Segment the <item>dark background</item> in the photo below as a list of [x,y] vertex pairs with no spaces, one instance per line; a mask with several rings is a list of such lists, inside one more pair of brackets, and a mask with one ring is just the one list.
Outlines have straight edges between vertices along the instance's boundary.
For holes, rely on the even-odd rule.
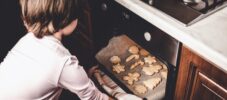
[[20,18],[20,10],[18,2],[20,0],[0,0],[0,35],[1,33],[0,40],[0,62],[2,61],[8,52],[22,36],[25,35],[26,32],[21,19]]

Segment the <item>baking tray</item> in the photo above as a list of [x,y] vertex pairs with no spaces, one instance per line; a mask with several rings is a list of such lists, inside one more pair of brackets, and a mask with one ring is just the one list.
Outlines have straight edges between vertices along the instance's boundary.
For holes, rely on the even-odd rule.
[[[121,36],[116,36],[111,39],[110,40],[107,46],[102,49],[96,54],[96,58],[99,63],[103,65],[109,72],[121,82],[134,94],[142,98],[145,98],[149,100],[159,100],[164,99],[165,94],[166,86],[167,79],[163,78],[162,77],[160,73],[155,73],[154,75],[150,76],[146,75],[142,70],[142,66],[140,66],[137,67],[133,69],[130,69],[130,67],[134,62],[139,60],[143,60],[144,56],[141,56],[140,54],[140,58],[138,60],[134,60],[126,63],[125,60],[127,57],[131,55],[128,51],[128,48],[131,46],[136,46],[140,49],[142,49],[142,47],[140,46],[128,37],[129,36],[123,35],[119,35]],[[148,88],[148,92],[144,94],[140,94],[135,91],[134,86],[139,84],[143,84],[143,81],[153,78],[155,78],[156,77],[160,77],[162,80],[157,87],[152,90]],[[125,67],[125,71],[118,74],[118,73],[112,71],[112,68],[113,64],[112,64],[109,59],[113,56],[119,56],[121,59],[121,65],[124,65]],[[126,82],[128,81],[123,80],[123,76],[125,76],[129,73],[134,73],[132,72],[136,72],[140,73],[140,76],[139,81],[133,83],[135,84],[132,85],[130,85]],[[164,67],[168,67],[163,63],[156,57],[156,61],[157,60],[156,64],[160,64]],[[147,66],[147,64],[143,65],[143,66]],[[160,72],[165,69],[162,69]],[[152,54],[149,55],[153,56]]]

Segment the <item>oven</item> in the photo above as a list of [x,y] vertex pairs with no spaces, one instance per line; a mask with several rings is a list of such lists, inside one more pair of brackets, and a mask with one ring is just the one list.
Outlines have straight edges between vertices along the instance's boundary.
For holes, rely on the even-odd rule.
[[[176,40],[172,37],[168,35],[164,32],[151,24],[147,22],[135,14],[113,1],[109,0],[92,0],[90,6],[91,4],[92,10],[93,32],[94,42],[96,49],[96,58],[99,63],[103,78],[109,81],[110,87],[114,88],[119,87],[118,90],[124,92],[131,93],[143,98],[150,100],[159,99],[172,99],[175,87],[179,58],[180,46],[181,46],[180,42]],[[154,57],[157,62],[151,64],[157,65],[161,65],[163,69],[160,69],[152,75],[148,75],[142,68],[150,66],[148,62],[147,64],[145,60],[146,56],[140,56],[139,60],[134,59],[129,62],[125,61],[129,56],[134,55],[128,52],[131,46],[135,46],[139,48],[139,50],[143,49],[149,52],[149,56]],[[121,60],[121,65],[125,66],[125,71],[119,73],[114,70],[112,66],[117,65],[110,62],[111,57],[118,56]],[[124,80],[124,77],[129,76],[129,73],[138,73],[142,79],[138,79],[138,81],[133,81],[133,83],[129,84],[128,80]],[[154,83],[144,82],[153,78],[161,77],[161,83],[160,81],[151,89],[148,85]],[[140,93],[136,90],[136,86],[142,84],[147,88],[147,91]],[[146,64],[139,65],[134,69],[130,67],[138,61],[141,60]],[[167,77],[163,78],[160,73],[166,68],[167,70]]]

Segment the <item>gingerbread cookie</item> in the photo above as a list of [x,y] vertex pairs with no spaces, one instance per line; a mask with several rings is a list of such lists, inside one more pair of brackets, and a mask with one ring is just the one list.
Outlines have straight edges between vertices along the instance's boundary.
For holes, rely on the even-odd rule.
[[126,62],[128,62],[132,60],[133,59],[139,59],[139,55],[137,54],[132,54],[134,55],[130,55],[130,56],[126,58]]
[[131,65],[130,69],[132,69],[140,65],[141,66],[145,65],[144,64],[144,62],[140,60]]
[[163,78],[166,79],[167,79],[168,70],[167,69],[163,69],[160,73]]
[[110,62],[114,64],[117,64],[121,62],[121,58],[120,60],[119,56],[113,56],[110,58]]
[[161,78],[157,77],[158,78],[153,78],[142,82],[145,84],[146,88],[147,87],[153,90],[154,88],[158,86],[161,81]]
[[162,64],[162,66],[164,70],[168,70],[167,66],[164,64]]
[[159,72],[162,68],[162,66],[160,65],[150,65],[147,67],[143,67],[142,71],[145,72],[146,75],[152,75]]
[[119,74],[120,73],[125,71],[125,66],[118,64],[117,65],[113,65],[113,71]]
[[128,51],[132,54],[138,54],[139,50],[140,49],[136,46],[133,46],[129,47]]
[[139,52],[140,55],[144,56],[148,56],[149,54],[149,52],[144,49],[141,49]]
[[152,64],[156,62],[157,62],[155,57],[147,56],[149,57],[145,57],[144,59],[145,63]]
[[134,88],[136,92],[140,94],[144,94],[147,93],[148,90],[146,86],[139,84],[141,85],[135,85]]
[[134,81],[138,81],[140,76],[140,74],[136,72],[132,73],[128,73],[128,75],[123,77],[123,80],[128,81],[126,82],[130,85],[133,85]]

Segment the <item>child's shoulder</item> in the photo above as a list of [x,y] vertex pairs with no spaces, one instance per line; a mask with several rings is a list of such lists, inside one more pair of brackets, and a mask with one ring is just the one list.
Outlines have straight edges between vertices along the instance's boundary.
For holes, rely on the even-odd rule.
[[54,57],[61,58],[71,56],[71,55],[68,49],[63,46],[61,42],[52,36],[44,36],[44,37],[39,39],[38,37],[37,39],[33,33],[28,33],[20,39],[17,43],[14,48],[18,49],[19,50],[24,51],[26,53],[31,53],[44,56]]

